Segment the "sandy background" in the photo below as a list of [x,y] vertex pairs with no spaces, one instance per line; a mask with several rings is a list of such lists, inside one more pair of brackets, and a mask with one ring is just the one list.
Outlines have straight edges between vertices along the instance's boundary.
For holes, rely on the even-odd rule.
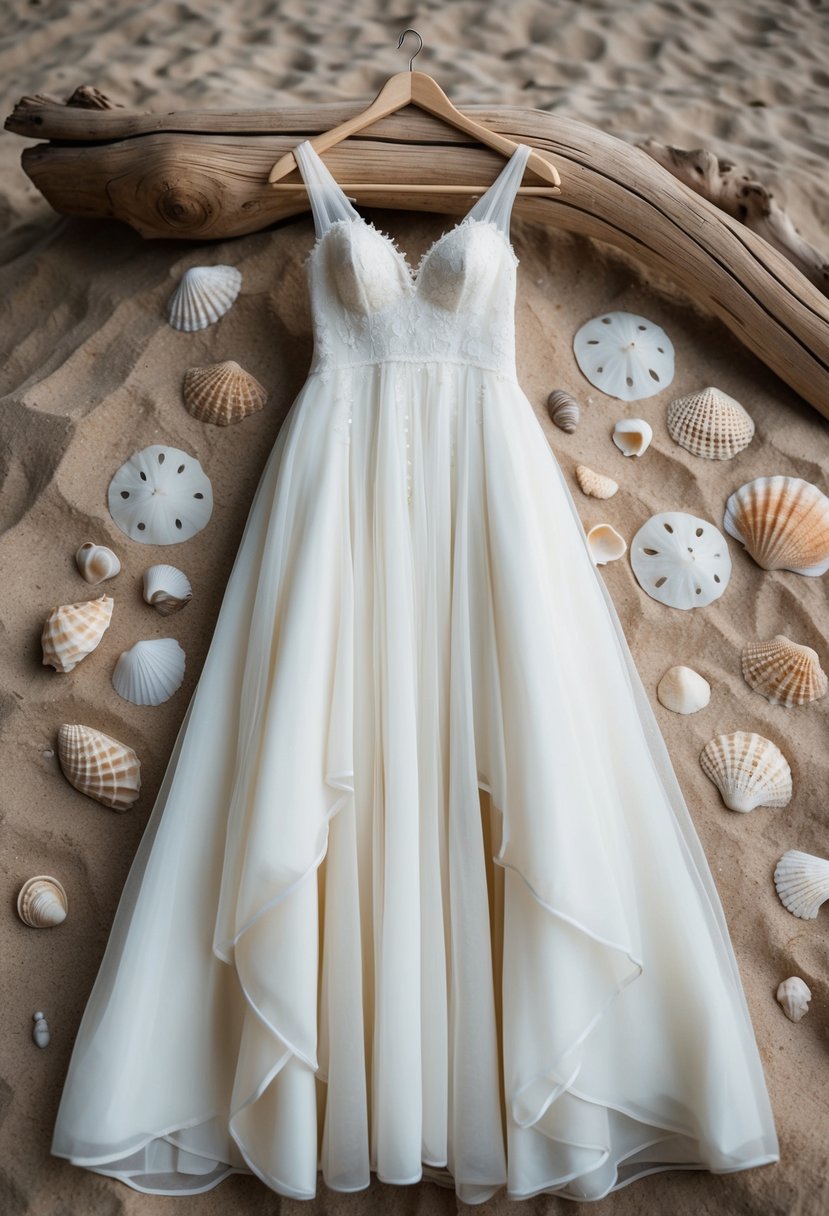
[[[315,1202],[282,1200],[254,1177],[233,1176],[208,1194],[176,1200],[147,1196],[50,1156],[49,1143],[72,1042],[106,943],[116,904],[201,666],[260,471],[311,358],[310,321],[302,263],[314,237],[310,216],[205,250],[186,242],[147,243],[126,227],[56,217],[19,168],[23,140],[5,133],[0,140],[0,329],[2,335],[0,463],[0,795],[4,1028],[0,1050],[0,1209],[9,1216],[128,1216],[174,1210],[182,1216],[455,1211],[455,1194],[429,1184],[339,1196],[321,1185]],[[10,5],[0,41],[3,115],[23,93],[45,91],[65,97],[80,83],[92,83],[129,107],[257,106],[368,98],[409,59],[395,48],[399,31],[414,23],[426,43],[416,66],[434,75],[457,104],[493,102],[559,110],[631,140],[647,137],[731,156],[770,184],[807,239],[829,249],[827,11],[820,3],[684,2],[548,4],[424,3],[417,10],[368,0],[293,8],[264,0],[135,3],[47,1]],[[662,607],[639,590],[626,557],[603,571],[665,736],[724,903],[769,1084],[781,1146],[780,1164],[727,1176],[672,1172],[641,1179],[601,1202],[602,1212],[815,1214],[829,1209],[827,1172],[829,982],[825,908],[817,921],[798,921],[780,906],[770,877],[776,860],[789,847],[828,855],[829,699],[794,710],[770,705],[741,680],[738,650],[745,640],[782,632],[817,649],[829,669],[826,580],[762,572],[732,539],[733,578],[722,600],[689,614]],[[629,540],[651,512],[679,508],[720,523],[726,495],[753,476],[785,472],[829,488],[829,425],[688,300],[606,248],[514,222],[513,239],[519,257],[518,374],[574,490],[584,525],[609,520]],[[180,547],[139,546],[120,533],[107,515],[106,488],[113,471],[135,450],[161,441],[195,453],[212,480],[216,506],[208,528]],[[588,317],[609,307],[641,312],[666,328],[677,349],[677,373],[670,389],[633,407],[592,391],[573,362],[571,334]],[[755,729],[779,743],[794,769],[795,796],[787,809],[729,813],[698,766],[698,752],[714,733]],[[51,754],[60,723],[88,722],[135,746],[143,762],[141,799],[120,816],[72,791]],[[668,400],[713,382],[745,403],[757,423],[756,441],[730,464],[697,460],[669,440],[663,421]],[[267,409],[227,430],[203,426],[184,412],[178,388],[187,366],[234,357],[270,388]],[[116,656],[140,637],[177,636],[188,654],[185,684],[166,705],[139,709],[118,698],[109,681]],[[105,591],[117,600],[113,623],[100,648],[69,676],[41,666],[39,635],[51,607]],[[223,321],[194,336],[169,329],[162,308],[182,270],[203,261],[235,263],[243,272],[244,292]],[[57,874],[69,892],[70,914],[63,926],[41,933],[21,925],[14,908],[19,885],[36,872]],[[713,684],[710,706],[691,718],[675,717],[656,702],[655,682],[674,662],[691,664]],[[184,567],[196,593],[185,612],[164,620],[141,601],[141,573],[156,560]],[[386,212],[373,215],[415,259],[446,226],[442,217]],[[124,563],[117,580],[90,590],[75,570],[74,551],[87,538],[112,545]],[[613,421],[624,415],[646,417],[654,427],[653,445],[640,461],[625,460],[608,439]],[[543,402],[554,386],[572,390],[585,406],[581,428],[569,437],[550,425]],[[778,982],[797,973],[813,988],[812,1010],[798,1026],[786,1020],[773,997]],[[576,460],[615,476],[622,489],[605,504],[580,495],[572,473]],[[572,1212],[564,1200],[543,1196],[520,1205],[492,1200],[486,1212]],[[45,1009],[53,1041],[39,1052],[30,1035],[32,1011]]]

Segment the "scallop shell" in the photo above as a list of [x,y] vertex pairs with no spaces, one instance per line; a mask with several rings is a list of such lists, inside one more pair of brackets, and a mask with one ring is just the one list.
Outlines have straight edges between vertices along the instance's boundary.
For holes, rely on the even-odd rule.
[[716,460],[729,460],[749,445],[756,433],[753,419],[739,402],[716,387],[710,386],[698,392],[676,399],[668,406],[666,418],[668,432],[675,442],[696,456]]
[[177,641],[172,638],[141,640],[120,655],[112,675],[113,686],[119,695],[134,704],[143,705],[158,705],[169,699],[182,684],[185,670],[185,652]]
[[626,541],[612,526],[606,523],[599,523],[590,528],[587,534],[587,540],[593,561],[597,565],[602,565],[622,557],[627,549]]
[[68,900],[65,889],[58,879],[47,875],[37,875],[27,880],[20,889],[17,900],[17,910],[21,920],[26,924],[35,928],[49,928],[64,922],[68,912]]
[[657,685],[657,696],[661,704],[673,712],[684,715],[695,713],[706,706],[710,700],[711,691],[710,684],[694,670],[686,666],[678,665],[668,669]]
[[751,732],[736,731],[718,736],[708,742],[700,755],[700,764],[705,773],[719,789],[724,803],[730,810],[747,812],[759,806],[784,807],[790,802],[792,795],[792,774],[788,763],[776,744],[761,735]]
[[76,553],[76,562],[78,569],[85,581],[91,584],[96,584],[114,577],[120,572],[121,566],[120,560],[110,548],[88,541],[83,543]]
[[140,790],[140,761],[133,750],[105,733],[82,724],[63,724],[58,731],[58,757],[63,772],[69,782],[80,792],[117,811],[125,811],[136,801]]
[[182,571],[171,565],[161,564],[149,567],[143,574],[143,599],[163,615],[169,615],[178,611],[187,605],[192,597],[192,589],[188,578]]
[[238,422],[247,416],[262,409],[267,400],[267,391],[254,377],[233,360],[190,368],[185,374],[183,392],[185,407],[192,416],[203,422],[223,426]]
[[641,456],[650,444],[653,434],[650,424],[644,419],[634,418],[636,419],[620,419],[615,424],[612,436],[614,443],[625,456]]
[[177,330],[191,332],[203,329],[221,318],[230,308],[238,296],[241,286],[241,274],[237,268],[226,265],[206,266],[187,269],[169,300],[167,314],[170,325]]
[[659,602],[683,610],[705,606],[720,597],[727,587],[731,572],[731,560],[726,540],[716,527],[707,521],[683,512],[664,512],[652,516],[637,532],[631,544],[631,565],[643,591]]
[[48,1045],[50,1038],[50,1034],[48,1024],[42,1011],[38,1011],[33,1014],[34,1024],[32,1031],[32,1036],[34,1041],[38,1047],[43,1048]]
[[587,495],[599,499],[607,499],[613,496],[618,490],[618,483],[610,477],[598,473],[583,464],[579,464],[575,467],[575,472],[580,488]]
[[768,641],[748,644],[743,648],[741,656],[742,671],[747,683],[771,702],[789,707],[800,705],[819,699],[826,693],[829,682],[821,667],[818,654],[810,647],[792,642],[786,635],[779,634]]
[[97,599],[59,606],[53,609],[45,621],[41,634],[42,662],[62,673],[69,673],[98,646],[110,623],[115,601],[105,594]]
[[796,850],[789,850],[779,859],[774,872],[774,879],[777,892],[782,903],[794,915],[803,919],[813,919],[817,917],[820,908],[829,898],[829,860]]
[[553,390],[549,395],[547,401],[549,415],[554,424],[566,433],[573,433],[580,420],[580,407],[577,401],[564,390]]
[[778,475],[757,478],[743,485],[727,499],[723,524],[727,532],[741,542],[758,565],[767,570],[784,569],[808,576],[820,576],[829,568],[829,499],[814,485],[800,478]]
[[623,312],[609,312],[589,321],[578,330],[574,339],[574,351],[580,370],[592,384],[610,396],[626,401],[645,399],[668,387],[674,377],[674,348],[666,333],[657,325],[639,315]]
[[209,521],[213,507],[211,482],[195,457],[179,449],[162,445],[151,445],[130,457],[113,476],[108,489],[108,504],[113,521],[132,539],[148,544],[174,544],[183,542],[198,533]]
[[811,991],[804,981],[799,977],[793,976],[781,982],[777,989],[776,998],[788,1018],[794,1022],[799,1022],[807,1012],[812,995]]

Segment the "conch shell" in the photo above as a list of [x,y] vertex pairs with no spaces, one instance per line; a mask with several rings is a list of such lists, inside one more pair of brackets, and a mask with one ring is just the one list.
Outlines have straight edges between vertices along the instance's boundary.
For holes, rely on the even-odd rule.
[[68,781],[82,793],[117,811],[124,811],[134,803],[140,792],[140,761],[132,749],[100,731],[81,724],[63,724],[58,733],[58,755],[62,770]]
[[58,672],[67,673],[72,671],[77,664],[97,647],[110,623],[115,602],[110,596],[102,595],[99,599],[59,606],[53,609],[43,626],[41,641],[44,665],[51,665]]
[[30,927],[39,928],[49,928],[64,922],[68,911],[68,900],[65,889],[58,879],[47,875],[37,875],[27,880],[20,889],[17,900],[17,909],[21,920]]

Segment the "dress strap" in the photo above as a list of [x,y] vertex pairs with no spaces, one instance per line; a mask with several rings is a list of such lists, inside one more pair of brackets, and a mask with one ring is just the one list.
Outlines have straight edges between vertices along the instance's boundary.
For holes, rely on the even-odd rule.
[[523,179],[525,168],[532,149],[529,145],[519,143],[499,174],[490,186],[481,196],[470,210],[467,218],[481,221],[494,222],[509,239],[511,213],[514,199]]
[[314,220],[316,234],[319,238],[335,221],[359,219],[359,215],[308,139],[297,145],[293,150],[299,171],[307,189]]

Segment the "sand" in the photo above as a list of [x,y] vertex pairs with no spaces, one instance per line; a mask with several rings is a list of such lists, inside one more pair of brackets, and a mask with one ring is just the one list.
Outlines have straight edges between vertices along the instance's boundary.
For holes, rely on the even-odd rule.
[[[20,171],[22,140],[7,134],[0,141],[2,384],[0,535],[0,678],[4,1027],[0,1063],[0,1210],[11,1216],[125,1216],[162,1210],[162,1201],[50,1156],[51,1133],[72,1043],[104,949],[119,895],[204,658],[259,473],[311,359],[310,319],[302,263],[314,236],[309,215],[260,234],[203,247],[183,242],[147,243],[126,227],[58,218]],[[670,2],[549,4],[429,4],[390,15],[374,0],[291,9],[262,1],[108,4],[69,0],[20,6],[0,41],[4,115],[25,92],[67,95],[80,83],[92,83],[126,105],[152,108],[246,106],[367,98],[408,59],[394,49],[399,31],[413,21],[427,44],[416,65],[434,75],[457,104],[493,102],[558,110],[633,141],[649,136],[686,147],[702,144],[753,169],[813,244],[829,248],[825,20],[816,4]],[[745,685],[739,668],[742,643],[782,632],[814,647],[829,668],[826,580],[763,570],[732,540],[733,576],[723,599],[691,614],[664,607],[641,592],[626,558],[603,569],[716,879],[741,971],[778,1126],[781,1162],[728,1176],[672,1172],[641,1179],[603,1201],[600,1211],[813,1215],[829,1208],[826,1164],[829,1002],[826,908],[815,922],[795,919],[779,904],[771,878],[776,859],[789,847],[827,855],[828,699],[795,710],[771,705]],[[756,475],[792,474],[827,488],[829,424],[679,292],[605,247],[515,221],[513,235],[519,262],[518,374],[572,487],[585,527],[606,519],[629,540],[651,512],[678,508],[720,523],[727,494]],[[197,455],[212,480],[216,504],[209,527],[178,548],[139,546],[118,531],[107,513],[106,488],[113,472],[134,450],[161,441]],[[677,373],[671,388],[632,407],[592,390],[575,366],[570,341],[579,323],[609,307],[639,312],[665,327],[677,349]],[[728,812],[698,765],[698,752],[713,734],[754,729],[776,741],[792,764],[795,794],[787,809]],[[455,1212],[455,1194],[429,1184],[339,1196],[321,1185],[315,1202],[280,1201],[257,1178],[234,1176],[210,1193],[177,1201],[176,1212],[199,1214],[412,1211]],[[77,794],[61,776],[54,750],[61,722],[88,722],[136,747],[143,763],[143,794],[132,809],[121,816]],[[698,460],[672,442],[663,423],[668,400],[711,382],[743,401],[757,423],[755,442],[728,464]],[[269,387],[268,407],[234,428],[204,427],[182,409],[179,384],[186,366],[234,357]],[[135,708],[116,696],[109,679],[117,654],[141,637],[178,637],[188,654],[184,685],[164,706]],[[244,292],[226,318],[195,336],[173,332],[162,308],[181,271],[204,260],[232,262],[244,273]],[[105,590],[117,600],[113,623],[99,649],[68,676],[42,666],[39,636],[49,609]],[[69,890],[70,914],[63,926],[41,933],[21,925],[14,907],[21,882],[35,873],[55,873]],[[184,612],[164,620],[141,602],[141,573],[157,560],[181,565],[193,581],[194,599]],[[690,718],[675,716],[656,701],[656,681],[674,663],[691,664],[713,685],[710,705]],[[447,225],[442,217],[388,211],[373,216],[415,258]],[[86,539],[112,545],[124,563],[118,579],[90,590],[75,570],[74,551]],[[651,448],[639,461],[625,460],[608,439],[614,419],[641,415],[655,428]],[[570,436],[551,426],[543,403],[552,387],[569,388],[584,404],[582,425]],[[773,995],[788,975],[802,975],[813,991],[812,1009],[799,1025],[786,1020]],[[572,473],[581,461],[618,479],[619,493],[606,503],[581,496]],[[492,1200],[486,1212],[572,1210],[563,1200],[544,1195],[529,1206]],[[31,1041],[31,1014],[45,1010],[53,1038],[42,1052]]]

